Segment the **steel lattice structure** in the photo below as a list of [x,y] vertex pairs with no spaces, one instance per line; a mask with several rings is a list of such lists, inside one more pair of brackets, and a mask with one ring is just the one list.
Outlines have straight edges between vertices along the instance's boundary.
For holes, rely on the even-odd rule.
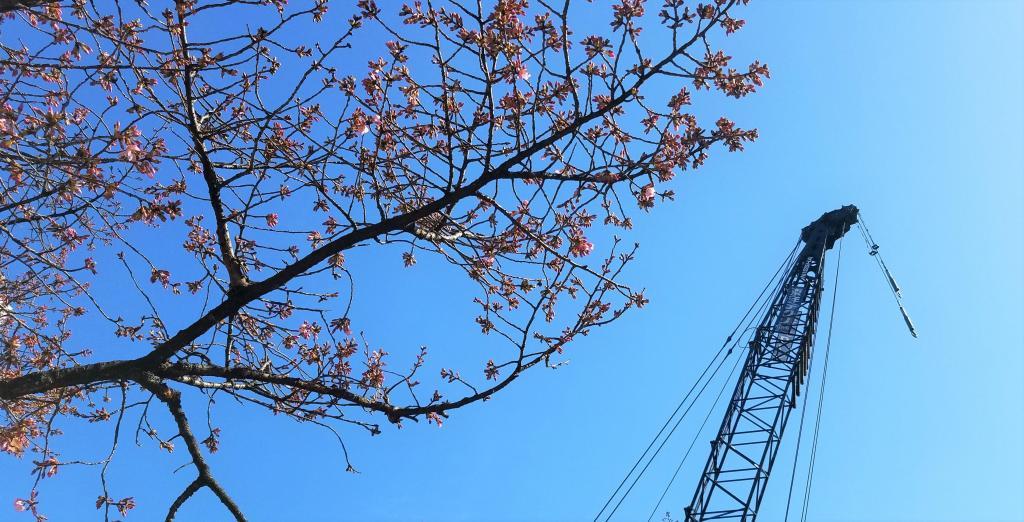
[[804,243],[776,291],[769,307],[750,341],[748,355],[717,436],[711,443],[711,452],[690,505],[685,510],[685,521],[724,520],[755,520],[789,416],[794,407],[808,369],[813,346],[823,285],[825,253],[858,221],[858,208],[849,205],[825,214],[802,230],[801,239]]

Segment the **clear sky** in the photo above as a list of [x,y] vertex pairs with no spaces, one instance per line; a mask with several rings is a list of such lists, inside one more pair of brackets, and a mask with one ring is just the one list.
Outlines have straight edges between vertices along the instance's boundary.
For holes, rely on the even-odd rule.
[[[359,475],[346,473],[334,440],[322,430],[221,403],[222,450],[209,459],[217,476],[253,520],[590,520],[791,247],[799,229],[824,212],[852,202],[862,209],[903,291],[921,338],[910,338],[881,276],[856,234],[845,243],[810,520],[1024,520],[1024,6],[1024,2],[787,2],[755,1],[742,13],[748,24],[727,46],[740,61],[757,58],[770,64],[773,78],[758,95],[713,106],[742,125],[759,127],[761,138],[741,154],[717,154],[696,174],[688,173],[674,181],[678,200],[637,218],[633,236],[643,247],[626,280],[649,291],[650,306],[578,342],[568,354],[571,363],[555,371],[536,370],[488,402],[457,411],[442,429],[421,422],[372,438],[354,429],[343,433]],[[453,290],[427,308],[416,298],[448,287],[425,267],[402,271],[397,255],[380,262],[363,262],[361,320],[385,344],[427,345],[455,353],[472,350],[479,340],[468,298]],[[169,459],[126,441],[110,479],[140,504],[127,520],[160,518],[193,472],[170,473],[184,457]],[[618,520],[645,519],[706,412],[696,411],[622,507]],[[54,521],[79,520],[97,490],[95,470],[71,471],[45,484],[46,512]],[[716,412],[662,507],[677,516],[690,498],[720,414]],[[792,423],[761,512],[761,521],[781,520],[796,429]],[[0,461],[3,499],[25,494],[31,484],[23,466],[4,456]],[[183,508],[179,520],[219,520],[228,515],[205,490]],[[18,515],[0,508],[0,521]]]

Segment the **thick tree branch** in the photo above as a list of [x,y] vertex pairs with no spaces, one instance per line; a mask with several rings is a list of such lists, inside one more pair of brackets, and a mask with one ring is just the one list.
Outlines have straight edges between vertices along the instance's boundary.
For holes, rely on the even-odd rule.
[[80,386],[107,381],[121,380],[132,377],[143,368],[139,360],[117,360],[30,373],[15,378],[0,380],[0,399],[11,400],[24,396],[62,388]]
[[194,481],[190,483],[174,501],[168,510],[168,514],[165,518],[165,522],[172,522],[178,510],[192,495],[204,486],[202,479],[197,477]]
[[[235,290],[248,284],[242,265],[235,254],[225,214],[225,206],[221,197],[221,186],[214,166],[206,146],[202,126],[196,113],[193,74],[192,65],[186,65],[182,80],[184,95],[183,105],[188,121],[188,130],[191,136],[194,150],[200,161],[203,177],[208,189],[208,194],[215,220],[215,230],[223,264],[228,272],[230,289]],[[185,57],[186,62],[191,62],[188,40],[186,34],[187,23],[179,9],[178,20],[181,28],[177,31],[180,45],[180,51]]]
[[181,393],[165,385],[161,380],[151,373],[142,373],[137,380],[138,383],[152,393],[167,406],[177,426],[179,434],[185,443],[194,465],[198,472],[198,476],[175,501],[168,513],[167,520],[172,520],[177,509],[200,487],[204,486],[210,488],[223,504],[232,514],[237,521],[244,522],[245,518],[239,507],[215,479],[201,451],[200,445],[190,428],[187,417],[181,405]]
[[24,9],[42,6],[51,3],[53,3],[57,0],[0,0],[0,14],[3,14],[14,11]]

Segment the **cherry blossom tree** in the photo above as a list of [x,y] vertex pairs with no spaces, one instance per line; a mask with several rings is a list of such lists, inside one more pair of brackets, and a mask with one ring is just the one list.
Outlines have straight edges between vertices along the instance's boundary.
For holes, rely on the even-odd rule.
[[[713,43],[745,25],[734,13],[744,0],[582,3],[551,0],[335,2],[324,0],[122,0],[113,2],[0,0],[0,451],[31,463],[36,486],[13,504],[43,520],[42,483],[68,466],[95,466],[102,478],[125,431],[177,456],[183,448],[195,479],[169,502],[168,521],[197,490],[209,488],[238,521],[245,514],[215,478],[205,456],[218,450],[220,428],[185,409],[183,397],[228,398],[336,432],[347,425],[377,433],[385,426],[420,420],[440,426],[455,409],[487,399],[532,368],[554,366],[572,341],[648,302],[619,279],[637,249],[613,235],[632,228],[631,216],[674,196],[667,183],[682,171],[700,167],[716,145],[735,152],[757,136],[722,117],[707,126],[691,113],[694,100],[715,92],[739,99],[759,88],[769,69],[757,62],[737,68]],[[465,325],[506,344],[478,368],[453,368],[418,346],[374,348],[372,326],[352,316],[353,286],[359,279],[345,260],[367,249],[411,268],[429,255],[466,275],[478,291],[464,297],[480,310]],[[107,457],[92,463],[61,452],[61,424],[84,419],[113,436]],[[115,493],[101,479],[96,504],[107,518],[135,507],[130,491]],[[584,35],[570,28],[583,16],[611,21]],[[675,86],[669,99],[648,99],[644,93],[656,82]],[[94,288],[118,280],[123,297]]]

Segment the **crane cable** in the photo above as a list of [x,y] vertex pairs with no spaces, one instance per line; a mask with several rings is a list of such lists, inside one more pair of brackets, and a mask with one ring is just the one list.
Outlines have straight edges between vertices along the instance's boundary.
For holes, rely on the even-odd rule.
[[[797,242],[778,269],[765,286],[731,333],[674,410],[666,420],[644,451],[620,482],[593,520],[598,521],[632,475],[654,446],[665,430],[690,398],[694,391],[707,374],[716,361],[729,346],[729,351],[721,361],[690,404],[661,444],[654,453],[605,519],[609,520],[650,465],[665,443],[681,422],[716,374],[738,343],[739,337],[733,343],[733,338],[747,320],[751,313],[764,296],[773,283],[786,268],[791,266],[795,255],[802,241],[798,238]],[[752,315],[750,321],[757,317]],[[777,286],[781,286],[782,279]]]
[[696,432],[687,449],[675,470],[670,480],[664,489],[655,506],[646,521],[650,522],[656,513],[678,475],[711,416],[715,411],[718,404],[729,384],[731,384],[743,358],[738,356],[729,375],[723,382],[722,386],[717,395],[702,423]]
[[[661,436],[671,422],[689,399],[693,391],[704,378],[710,368],[721,355],[729,341],[727,341],[719,350],[705,368],[701,374],[665,422],[644,451],[624,477],[617,487],[609,497],[599,513],[595,516],[594,521],[597,522],[601,517],[604,512],[615,498],[643,460],[646,458],[651,449]],[[614,509],[608,516],[606,520],[614,513]],[[628,495],[628,491],[623,494],[623,498]],[[716,368],[712,375],[717,372],[718,368]],[[616,509],[621,502],[615,506]],[[727,359],[723,358],[722,363]]]
[[[698,393],[687,407],[658,447],[648,460],[644,467],[640,471],[612,509],[606,518],[606,522],[613,516],[626,498],[652,463],[654,459],[660,452],[682,421],[711,382],[728,357],[724,357],[709,378],[705,382]],[[731,354],[732,350],[728,353]]]
[[809,508],[810,496],[813,480],[820,430],[820,426],[828,372],[832,334],[836,307],[836,300],[842,253],[842,239],[840,239],[837,260],[837,264],[833,288],[833,292],[826,345],[816,415],[804,494],[800,522],[806,522]]
[[798,465],[803,432],[804,430],[804,424],[807,408],[809,401],[805,400],[802,405],[795,452],[788,493],[785,513],[784,522],[788,522],[795,480],[796,472]]
[[[729,376],[725,379],[719,392],[705,417],[676,468],[669,482],[664,489],[659,499],[648,518],[648,522],[653,518],[678,475],[696,442],[716,408],[717,405],[728,385],[734,383],[733,378],[736,372],[744,358],[739,356],[730,372]],[[751,316],[742,334],[745,334],[754,328],[750,326],[756,318],[762,317],[769,305],[775,301],[783,286],[784,286],[785,279],[780,279],[769,299],[761,301],[764,294],[764,289],[754,304],[760,301],[762,302],[755,315]],[[787,275],[792,268],[792,259],[800,242],[798,241],[796,246],[787,259],[769,282],[768,287],[785,267]],[[734,348],[741,339],[737,339],[733,346]],[[677,428],[682,419],[675,424]],[[753,306],[748,310],[748,315]],[[664,445],[667,439],[661,444]],[[746,313],[743,318],[746,319]]]
[[879,252],[880,247],[874,240],[863,217],[863,213],[859,212],[857,224],[863,238],[869,249],[869,255],[874,258],[885,278],[896,301],[905,323],[913,337],[917,338],[918,336],[916,329],[910,317],[903,304],[901,290]]
[[[804,426],[809,400],[805,400],[802,405],[795,452],[794,451],[793,463],[787,497],[786,510],[785,508],[784,522],[788,522],[790,513],[795,482],[796,472],[799,465],[799,457],[802,446],[802,436],[804,432]],[[831,336],[832,322],[834,318],[835,302],[838,283],[838,278],[841,262],[842,238],[839,239],[839,248],[835,279],[832,300],[832,312],[830,317],[828,346],[826,348],[826,360],[827,362]],[[810,364],[813,364],[813,358],[810,358]],[[824,386],[824,378],[821,385]]]

